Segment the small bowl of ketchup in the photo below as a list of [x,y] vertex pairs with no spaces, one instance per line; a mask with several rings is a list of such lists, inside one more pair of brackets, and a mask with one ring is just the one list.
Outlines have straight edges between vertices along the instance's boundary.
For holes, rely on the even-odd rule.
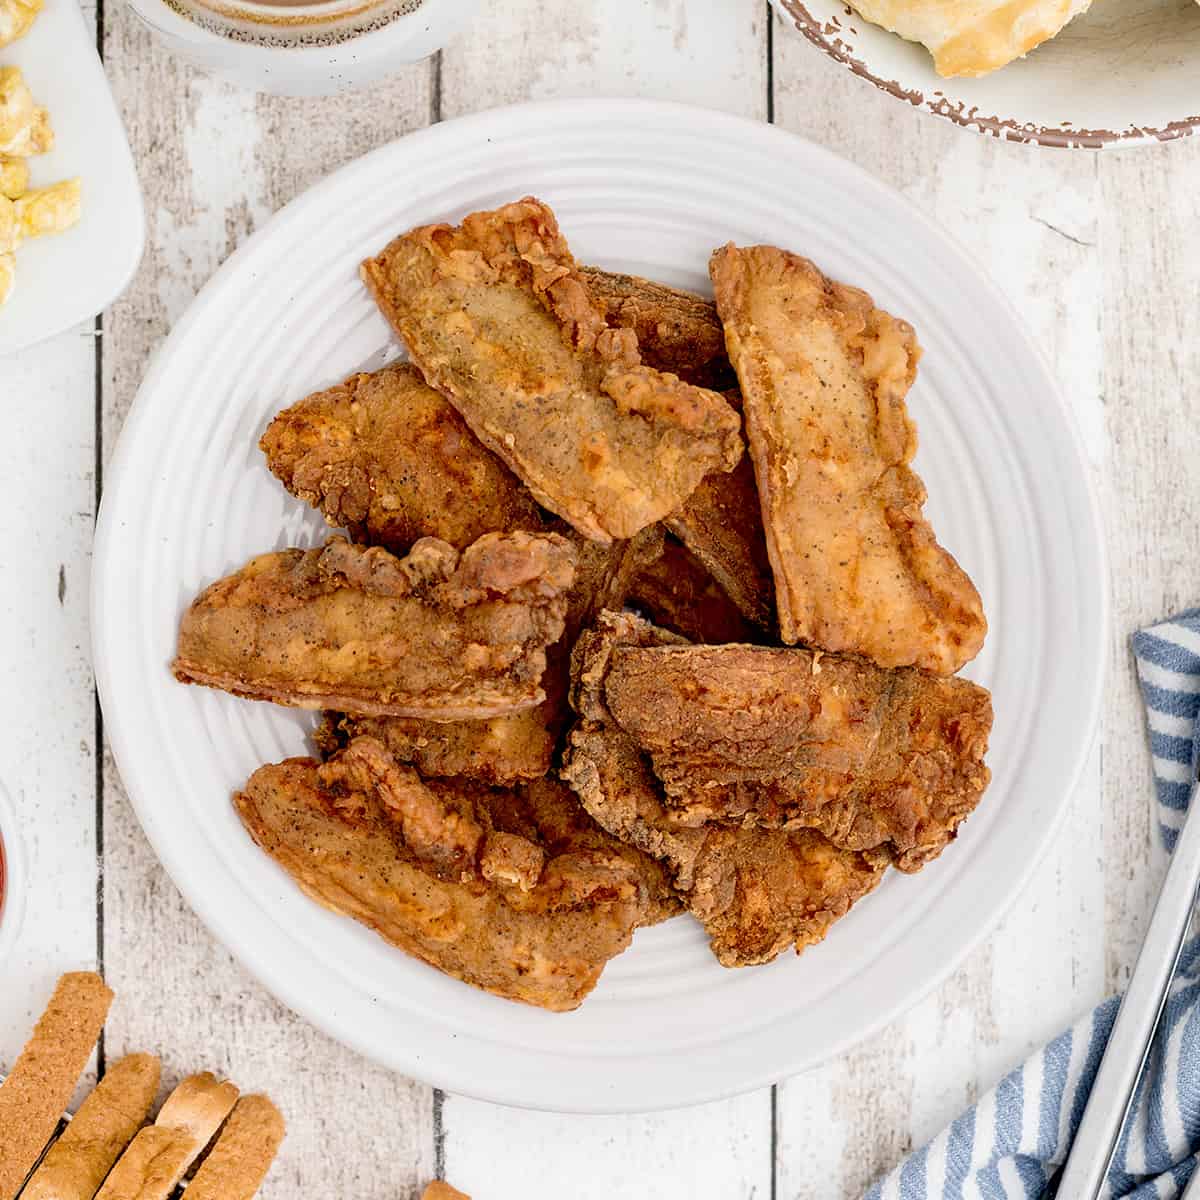
[[14,946],[20,927],[23,913],[26,885],[25,861],[14,807],[7,791],[0,783],[0,966],[5,961]]

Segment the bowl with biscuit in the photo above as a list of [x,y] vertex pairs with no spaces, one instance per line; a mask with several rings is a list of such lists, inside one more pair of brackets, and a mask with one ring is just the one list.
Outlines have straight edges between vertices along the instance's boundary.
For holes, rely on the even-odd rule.
[[10,797],[4,786],[0,782],[0,966],[4,963],[14,946],[22,922],[27,881],[26,865],[14,807]]
[[1123,5],[1089,4],[1089,0],[989,0],[977,5],[954,5],[941,0],[851,0],[773,0],[782,21],[846,68],[900,100],[966,127],[1002,139],[1053,147],[1095,149],[1162,142],[1189,134],[1200,122],[1200,104],[1195,91],[1195,63],[1200,52],[1200,7],[1191,0],[1135,0]]

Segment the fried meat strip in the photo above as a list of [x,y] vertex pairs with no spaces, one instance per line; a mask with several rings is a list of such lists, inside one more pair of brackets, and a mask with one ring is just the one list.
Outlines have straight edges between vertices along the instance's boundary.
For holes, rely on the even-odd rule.
[[546,525],[531,494],[497,457],[480,444],[453,406],[426,384],[412,364],[396,363],[370,374],[358,373],[337,386],[311,395],[277,415],[259,441],[270,468],[292,494],[321,511],[330,525],[347,529],[353,540],[403,553],[422,537],[438,537],[460,550],[488,532],[539,531]]
[[977,655],[987,630],[979,594],[957,563],[937,542],[923,514],[925,487],[908,465],[916,450],[916,432],[906,412],[905,397],[914,380],[920,352],[911,326],[876,308],[867,293],[829,280],[804,258],[770,246],[716,250],[710,267],[729,352],[741,385],[746,425],[762,506],[783,641],[863,654],[885,667],[917,666],[946,675]]
[[734,603],[700,562],[684,545],[672,537],[664,539],[663,552],[637,575],[629,592],[629,602],[658,626],[679,634],[691,641],[706,644],[743,643],[758,640],[763,632],[747,621]]
[[562,727],[561,704],[548,701],[517,713],[480,720],[436,721],[417,718],[360,716],[328,712],[313,738],[325,755],[336,752],[358,736],[370,736],[381,742],[399,763],[411,764],[424,776],[461,777],[498,786],[543,778],[551,768],[558,730]]
[[593,267],[579,266],[579,274],[593,300],[602,307],[609,326],[634,330],[643,363],[657,370],[672,373],[688,383],[715,391],[724,391],[737,383],[726,353],[723,328],[714,303],[697,295],[637,276],[607,272]]
[[492,212],[472,214],[457,228],[441,225],[418,228],[395,239],[380,255],[363,263],[363,278],[427,381],[454,404],[476,435],[528,485],[536,500],[588,537],[601,542],[630,537],[674,511],[710,471],[732,469],[742,454],[739,417],[721,396],[642,364],[634,331],[608,326],[603,308],[592,299],[549,208],[530,197]]
[[910,668],[885,671],[863,661],[801,650],[742,645],[614,647],[602,685],[607,713],[651,760],[673,818],[689,826],[715,820],[778,828],[814,828],[845,849],[884,851],[899,869],[913,872],[938,855],[980,801],[991,775],[984,761],[992,720],[991,698],[986,690],[964,679],[936,676]]
[[[774,586],[762,516],[762,509],[751,459],[746,455],[730,473],[709,473],[682,506],[664,522],[706,568],[746,618],[762,630],[774,632],[776,628]],[[727,397],[740,413],[742,406],[738,392],[728,392]]]
[[329,754],[362,733],[379,739],[399,761],[411,764],[426,776],[461,776],[499,786],[541,778],[550,770],[558,740],[569,718],[568,687],[570,649],[581,628],[605,608],[621,609],[635,577],[662,554],[662,534],[655,526],[627,541],[604,546],[569,531],[578,552],[575,579],[568,593],[564,635],[547,652],[548,665],[542,683],[547,698],[534,708],[484,719],[445,721],[418,718],[361,716],[329,713],[317,736],[318,745]]
[[[724,330],[714,304],[695,295],[635,276],[611,274],[586,266],[579,269],[592,296],[604,306],[609,324],[634,329],[644,364],[673,373],[688,382],[721,391],[739,414],[743,404],[724,345]],[[732,471],[713,471],[705,477],[689,497],[664,523],[709,570],[747,619],[766,631],[775,629],[774,588],[752,461],[745,455]]]
[[715,823],[693,826],[680,825],[668,807],[648,759],[611,716],[604,693],[612,655],[620,647],[685,646],[685,642],[628,614],[604,613],[595,628],[582,634],[574,658],[572,698],[580,717],[569,738],[563,777],[576,791],[588,812],[615,836],[664,861],[688,909],[702,921],[717,959],[728,967],[767,963],[793,944],[798,951],[821,940],[850,906],[877,885],[887,865],[887,855],[874,851],[841,850],[814,829],[788,831]]
[[284,551],[260,556],[204,591],[182,617],[174,671],[178,679],[224,689],[241,696],[308,708],[334,708],[366,715],[422,716],[443,720],[482,718],[516,712],[543,702],[546,650],[561,636],[576,557],[572,546],[557,534],[487,534],[460,553],[442,540],[422,539],[403,560],[380,548],[363,549],[333,536],[322,549]]
[[394,760],[381,743],[362,736],[324,765],[301,757],[258,769],[235,799],[237,811],[254,840],[284,867],[311,898],[376,930],[388,941],[446,973],[498,995],[558,1011],[574,1009],[595,985],[606,962],[628,945],[635,928],[670,916],[679,906],[657,862],[615,840],[586,816],[568,789],[548,779],[517,790],[497,790],[460,780],[427,780]]

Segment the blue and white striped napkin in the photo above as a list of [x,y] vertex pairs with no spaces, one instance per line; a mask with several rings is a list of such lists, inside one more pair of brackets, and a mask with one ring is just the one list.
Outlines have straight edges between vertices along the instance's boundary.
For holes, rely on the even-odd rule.
[[[864,1200],[999,1200],[1053,1197],[1054,1177],[1066,1158],[1118,1008],[1119,998],[1110,998],[1009,1075],[947,1129],[871,1188]],[[1166,1200],[1179,1196],[1200,1160],[1200,937],[1187,944],[1147,1068],[1109,1177],[1105,1197]],[[1198,751],[1197,716],[1200,711],[1200,608],[1136,633],[1131,640],[1147,713],[1157,797],[1156,813],[1164,849],[1173,849],[1187,806],[1191,762]]]

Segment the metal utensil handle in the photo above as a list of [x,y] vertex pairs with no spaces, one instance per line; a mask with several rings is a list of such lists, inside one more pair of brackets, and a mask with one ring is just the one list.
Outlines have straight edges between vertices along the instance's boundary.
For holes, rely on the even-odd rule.
[[1137,1088],[1182,950],[1200,882],[1200,785],[1192,784],[1188,814],[1181,831],[1141,949],[1092,1088],[1090,1097],[1056,1191],[1057,1200],[1092,1200],[1100,1194]]

